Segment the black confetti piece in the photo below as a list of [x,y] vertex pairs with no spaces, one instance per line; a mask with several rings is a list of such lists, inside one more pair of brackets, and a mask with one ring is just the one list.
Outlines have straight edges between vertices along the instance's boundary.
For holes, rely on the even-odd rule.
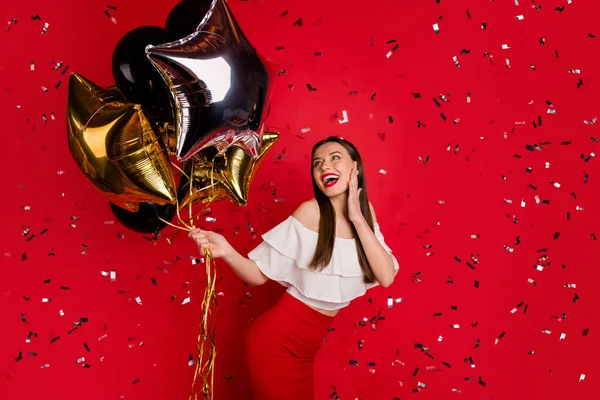
[[587,336],[589,332],[589,329],[587,328],[583,330],[582,335],[583,336]]

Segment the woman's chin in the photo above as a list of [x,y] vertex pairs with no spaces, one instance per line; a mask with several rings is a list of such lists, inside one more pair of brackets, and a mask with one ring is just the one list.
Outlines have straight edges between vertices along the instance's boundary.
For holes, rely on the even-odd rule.
[[334,187],[330,188],[322,188],[321,190],[324,195],[330,198],[334,198],[344,194],[345,192],[346,191],[341,188],[337,188]]

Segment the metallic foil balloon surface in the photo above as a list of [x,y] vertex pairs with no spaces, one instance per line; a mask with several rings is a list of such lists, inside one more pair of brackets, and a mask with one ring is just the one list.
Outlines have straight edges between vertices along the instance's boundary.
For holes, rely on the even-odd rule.
[[[258,157],[254,158],[250,156],[241,149],[235,146],[228,148],[224,155],[220,156],[213,148],[204,149],[182,165],[184,174],[181,179],[178,190],[179,206],[182,208],[198,202],[212,202],[218,200],[229,200],[237,205],[246,206],[251,183],[257,169],[268,152],[279,138],[279,132],[264,132],[262,143]],[[190,177],[192,181],[192,187],[189,186]]]
[[254,158],[260,156],[261,134],[268,111],[272,81],[278,72],[275,64],[261,57],[251,46],[240,29],[224,0],[212,0],[208,11],[194,32],[186,37],[170,43],[146,46],[146,55],[161,75],[171,94],[171,100],[175,115],[175,126],[177,142],[176,155],[180,161],[186,160],[202,149],[213,145],[222,155],[229,147],[236,145]]
[[108,90],[96,85],[79,74],[72,74],[69,81],[67,116],[68,144],[75,162],[94,185],[104,192],[109,201],[132,212],[138,211],[139,202],[154,202],[158,204],[174,203],[176,201],[175,182],[167,150],[139,105],[125,101],[118,91],[112,89]]

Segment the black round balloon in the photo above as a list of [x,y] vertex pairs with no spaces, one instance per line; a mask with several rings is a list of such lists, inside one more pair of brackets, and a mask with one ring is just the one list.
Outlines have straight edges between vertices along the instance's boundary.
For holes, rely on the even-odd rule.
[[126,99],[134,103],[140,104],[158,121],[167,122],[172,121],[173,115],[170,100],[170,94],[161,76],[145,55],[145,47],[150,44],[155,45],[166,43],[170,41],[169,35],[165,29],[154,26],[144,26],[132,30],[123,36],[117,45],[113,53],[112,64],[112,71],[117,86]]
[[162,219],[170,222],[176,214],[176,206],[171,204],[161,205],[151,202],[143,202],[139,204],[139,210],[135,212],[128,211],[110,202],[111,210],[117,219],[126,227],[137,232],[146,233],[151,233],[156,234],[167,225]]
[[180,2],[172,9],[167,18],[165,26],[172,40],[175,40],[183,38],[194,32],[201,21],[210,8],[212,1],[210,0],[184,0]]

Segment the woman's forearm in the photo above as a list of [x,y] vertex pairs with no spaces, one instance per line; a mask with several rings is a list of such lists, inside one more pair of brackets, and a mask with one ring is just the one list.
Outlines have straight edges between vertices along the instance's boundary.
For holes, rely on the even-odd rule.
[[362,244],[368,261],[375,278],[381,286],[386,287],[390,286],[394,282],[395,268],[394,257],[386,251],[377,238],[363,217],[360,221],[353,222],[360,240]]
[[222,258],[233,270],[236,274],[240,278],[251,286],[256,286],[264,284],[268,279],[261,271],[253,260],[248,259],[232,248],[229,254]]

